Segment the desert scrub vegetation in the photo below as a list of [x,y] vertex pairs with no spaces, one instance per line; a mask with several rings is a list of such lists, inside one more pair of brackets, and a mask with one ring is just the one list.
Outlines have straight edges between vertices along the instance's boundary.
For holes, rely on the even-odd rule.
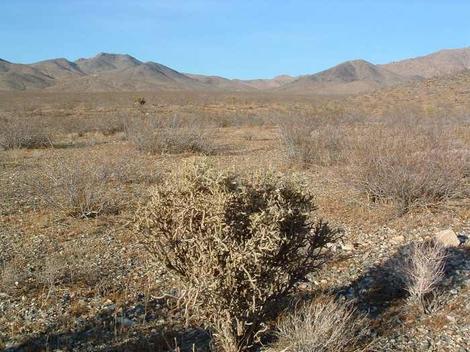
[[125,132],[127,139],[135,145],[141,151],[153,154],[175,154],[191,152],[191,153],[210,154],[214,153],[215,149],[212,140],[212,135],[209,129],[202,126],[197,121],[174,117],[170,118],[165,117],[157,118],[144,115],[132,118],[128,118],[125,122]]
[[355,310],[350,302],[340,302],[331,297],[320,297],[309,303],[299,306],[294,312],[289,313],[282,317],[277,325],[276,335],[278,340],[268,351],[317,352],[356,351],[360,340],[364,336],[368,326],[366,318]]
[[444,278],[445,274],[446,251],[444,247],[441,243],[432,241],[414,242],[410,244],[398,259],[394,262],[394,273],[406,292],[407,292],[412,303],[418,303],[425,311],[428,304],[429,298],[434,296],[432,294]]
[[50,133],[42,121],[38,118],[29,117],[31,118],[16,117],[18,118],[11,117],[7,118],[0,118],[1,129],[0,127],[0,147],[6,150],[11,149],[18,149],[22,148],[29,149],[42,148],[51,146],[51,138]]
[[136,229],[138,237],[153,255],[157,263],[167,268],[169,283],[178,289],[186,310],[186,323],[202,326],[212,331],[217,348],[224,351],[240,351],[249,349],[258,342],[270,319],[274,318],[282,303],[298,283],[321,266],[328,258],[326,244],[334,240],[338,232],[321,221],[314,221],[313,214],[315,210],[311,195],[305,192],[299,182],[274,175],[259,175],[250,179],[234,174],[218,171],[203,163],[186,164],[182,172],[176,172],[164,182],[154,189],[150,201],[136,213]]
[[84,154],[69,160],[60,157],[54,158],[39,170],[37,177],[29,181],[35,191],[48,205],[65,213],[70,216],[81,218],[92,218],[104,213],[111,214],[118,212],[125,194],[123,186],[126,182],[131,181],[133,176],[130,174],[126,164],[118,161],[102,160]]
[[465,170],[468,159],[461,149],[457,148],[452,139],[446,132],[420,126],[405,128],[374,127],[360,138],[351,155],[352,162],[351,169],[351,174],[357,188],[367,194],[372,201],[385,201],[390,200],[396,202],[401,212],[406,212],[414,205],[427,204],[463,195],[465,182]]
[[326,166],[335,164],[345,160],[345,148],[347,147],[346,138],[344,127],[336,123],[329,122],[322,118],[311,116],[298,116],[290,118],[283,118],[279,122],[281,140],[285,157],[288,161],[307,167],[314,165],[322,165]]

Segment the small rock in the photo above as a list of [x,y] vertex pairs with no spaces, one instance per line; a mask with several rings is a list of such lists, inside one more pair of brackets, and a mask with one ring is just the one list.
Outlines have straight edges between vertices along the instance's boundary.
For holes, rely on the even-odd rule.
[[350,244],[346,243],[348,244],[343,244],[341,245],[341,249],[344,251],[352,251],[354,248],[352,244]]
[[399,235],[394,237],[391,239],[391,242],[396,243],[401,243],[405,241],[405,237],[403,235]]
[[460,241],[456,234],[453,230],[449,229],[438,232],[434,237],[436,241],[442,244],[443,246],[448,247],[457,247],[460,245]]
[[447,314],[446,319],[451,322],[455,322],[457,320],[452,316],[448,315]]

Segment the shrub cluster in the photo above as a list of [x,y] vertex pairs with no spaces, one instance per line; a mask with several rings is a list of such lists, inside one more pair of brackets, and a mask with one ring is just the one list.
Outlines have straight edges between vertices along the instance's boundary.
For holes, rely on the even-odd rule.
[[117,211],[118,207],[118,192],[115,181],[121,181],[121,178],[126,177],[120,172],[126,172],[117,165],[109,162],[108,163],[84,156],[70,160],[65,160],[58,158],[49,163],[32,181],[34,186],[42,198],[53,207],[59,209],[69,215],[80,218],[88,218],[95,217],[103,213],[113,213]]
[[30,149],[39,148],[43,148],[51,145],[51,141],[49,133],[41,121],[35,118],[15,118],[8,119],[0,120],[1,127],[0,130],[0,147],[6,150],[11,149],[16,149],[25,148]]
[[443,133],[427,135],[415,128],[411,130],[381,129],[375,129],[366,138],[362,138],[354,151],[352,169],[352,177],[358,189],[368,194],[373,201],[382,200],[392,200],[400,206],[401,211],[406,212],[414,204],[424,204],[458,196],[463,191],[465,163],[464,156],[459,150],[454,148]]
[[303,166],[308,166],[313,164],[320,165],[331,165],[344,160],[346,144],[344,132],[341,128],[332,125],[315,117],[300,117],[293,119],[287,119],[281,120],[280,124],[281,140],[283,145],[285,157],[290,161],[301,164]]
[[211,140],[211,136],[208,129],[204,129],[194,121],[186,121],[182,119],[174,118],[169,119],[167,118],[158,119],[144,116],[128,119],[125,124],[125,132],[128,140],[135,144],[138,149],[142,151],[154,154],[176,154],[188,152],[206,154],[212,154],[214,151],[214,146]]

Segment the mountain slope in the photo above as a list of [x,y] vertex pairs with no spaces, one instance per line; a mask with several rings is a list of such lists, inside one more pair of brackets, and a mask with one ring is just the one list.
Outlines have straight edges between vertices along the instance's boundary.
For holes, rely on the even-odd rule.
[[76,79],[61,81],[48,89],[52,90],[81,91],[121,91],[144,90],[167,89],[201,89],[205,87],[202,83],[172,69],[163,65],[151,62],[143,63],[130,57],[114,57],[109,60],[101,60],[101,58],[87,62],[82,61],[81,66],[84,70],[92,73]]
[[198,81],[205,84],[207,86],[216,89],[228,90],[241,91],[248,91],[255,90],[255,88],[251,86],[244,81],[235,79],[233,80],[218,76],[210,76],[194,74],[186,74],[185,75]]
[[457,73],[470,68],[470,48],[464,48],[460,49],[453,49],[443,50],[425,56],[394,62],[380,66],[394,73],[405,76],[418,76],[428,78],[456,73]]
[[269,89],[278,88],[295,80],[296,78],[286,75],[279,75],[281,76],[277,76],[272,79],[263,79],[245,80],[239,81],[253,88],[260,89]]
[[57,59],[42,61],[28,66],[35,68],[41,72],[55,79],[59,79],[75,77],[80,77],[86,74],[80,69],[76,63],[71,62],[63,58],[59,58],[61,59]]
[[444,116],[449,119],[455,112],[455,116],[465,116],[470,108],[470,70],[466,70],[455,74],[430,78],[418,81],[412,81],[406,84],[388,87],[364,94],[348,98],[355,107],[361,107],[366,110],[374,113],[381,114],[385,111],[396,111],[404,106],[408,106],[414,109],[421,109],[427,114],[434,114],[441,115],[444,106],[445,112]]
[[412,81],[418,81],[428,78],[455,74],[470,68],[470,48],[444,50],[425,56],[383,65],[376,65],[363,60],[348,61],[321,72],[298,77],[280,76],[270,79],[256,79],[250,80],[228,79],[216,76],[208,76],[182,73],[160,64],[152,62],[143,62],[129,55],[101,53],[91,58],[83,58],[72,62],[64,58],[43,61],[29,65],[13,63],[0,59],[0,90],[18,90],[41,89],[71,91],[113,91],[158,90],[165,89],[223,91],[254,91],[258,90],[299,94],[351,94],[374,90],[379,88],[400,85]]
[[103,53],[101,53],[92,58],[84,59],[78,59],[75,63],[79,68],[82,71],[87,74],[94,74],[107,71],[118,70],[126,69],[138,66],[143,63],[130,55],[126,55]]
[[10,63],[10,62],[0,59],[0,90],[16,90],[39,89],[48,87],[54,84],[54,79],[48,75],[33,67],[26,65]]
[[314,92],[318,94],[353,94],[377,88],[399,84],[410,80],[364,60],[354,60],[345,62],[327,70],[311,75],[302,76],[292,82],[280,87],[280,91],[296,93],[309,92]]

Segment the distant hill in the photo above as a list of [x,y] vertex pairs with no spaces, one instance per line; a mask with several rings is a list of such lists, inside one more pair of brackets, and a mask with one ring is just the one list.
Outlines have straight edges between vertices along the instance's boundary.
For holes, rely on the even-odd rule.
[[57,89],[69,91],[120,91],[170,89],[202,89],[206,87],[198,81],[161,64],[150,62],[142,62],[128,55],[104,54],[104,53],[90,59],[80,59],[76,61],[76,64],[85,75],[79,78],[60,81],[50,89]]
[[36,69],[41,72],[56,80],[60,79],[80,77],[85,75],[85,74],[76,63],[68,61],[67,59],[61,58],[57,59],[42,61],[28,66]]
[[412,81],[408,83],[396,86],[389,87],[364,94],[359,95],[349,98],[354,106],[365,108],[366,111],[375,111],[379,113],[388,110],[398,110],[405,106],[411,106],[420,109],[422,109],[428,113],[439,113],[440,109],[444,107],[447,115],[451,111],[460,114],[466,115],[470,108],[470,69],[453,74],[430,78],[418,81]]
[[49,87],[54,84],[54,79],[50,76],[35,67],[19,64],[14,64],[0,59],[0,90],[15,90],[38,89]]
[[470,68],[470,48],[465,48],[461,49],[442,50],[429,55],[386,64],[380,66],[399,75],[412,77],[417,76],[428,78],[457,73]]
[[243,91],[252,90],[256,90],[245,81],[239,80],[233,80],[218,76],[209,76],[193,74],[186,74],[187,76],[192,78],[210,87],[225,90]]
[[118,70],[122,70],[131,68],[139,66],[143,64],[142,62],[129,55],[124,55],[104,53],[100,53],[94,57],[86,59],[84,58],[78,59],[75,63],[80,69],[82,71],[87,74],[95,74],[108,71]]
[[255,79],[251,80],[229,79],[222,77],[182,73],[161,64],[153,62],[143,62],[129,55],[101,53],[91,58],[82,58],[73,62],[63,58],[48,60],[30,64],[16,64],[0,59],[0,90],[34,90],[41,89],[67,91],[124,91],[165,90],[254,91],[258,90],[296,94],[351,94],[372,91],[379,88],[401,85],[409,82],[458,73],[470,68],[470,48],[444,50],[425,56],[382,65],[376,65],[363,60],[348,61],[318,73],[296,77],[283,75],[270,79]]
[[279,90],[286,92],[298,93],[307,92],[314,92],[320,94],[348,94],[357,93],[382,87],[395,85],[409,81],[410,79],[391,72],[386,69],[363,60],[354,60],[345,62],[334,67],[316,74],[303,76],[291,82],[280,87]]
[[297,78],[287,75],[281,75],[277,76],[272,79],[260,79],[248,80],[240,81],[247,85],[254,88],[263,90],[265,89],[269,89],[278,88],[291,82],[295,80]]

